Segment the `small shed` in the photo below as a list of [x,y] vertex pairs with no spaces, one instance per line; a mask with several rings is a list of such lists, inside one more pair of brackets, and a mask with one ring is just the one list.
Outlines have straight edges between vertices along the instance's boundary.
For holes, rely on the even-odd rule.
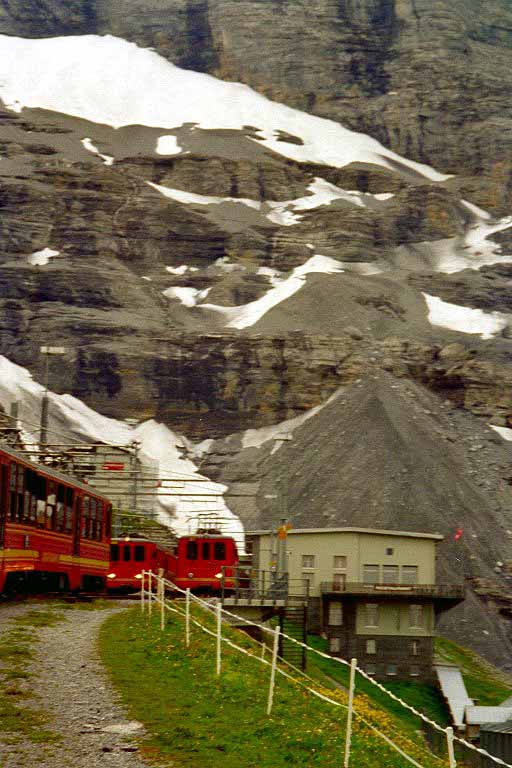
[[487,723],[480,726],[480,746],[492,755],[499,758],[508,764],[512,764],[512,718],[504,722],[498,723]]
[[466,734],[469,739],[475,739],[479,738],[482,728],[497,725],[501,725],[512,720],[512,706],[466,706],[465,711]]

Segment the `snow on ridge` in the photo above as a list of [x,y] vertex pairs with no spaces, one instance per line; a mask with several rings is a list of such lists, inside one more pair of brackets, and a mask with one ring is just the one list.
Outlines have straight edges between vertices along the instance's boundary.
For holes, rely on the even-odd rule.
[[[115,127],[137,124],[160,128],[175,128],[187,123],[195,123],[205,129],[229,128],[243,130],[244,126],[256,125],[261,135],[257,143],[291,159],[341,167],[352,162],[368,162],[393,169],[388,160],[397,162],[434,181],[442,181],[449,178],[426,165],[402,158],[367,135],[351,131],[332,121],[310,115],[269,100],[245,85],[220,80],[208,75],[178,68],[153,51],[112,36],[89,35],[38,39],[27,39],[0,35],[0,59],[3,67],[0,76],[0,96],[8,108],[19,112],[23,107],[42,108],[68,114]],[[302,138],[302,145],[278,141],[282,131]]]
[[198,305],[198,309],[209,309],[224,315],[227,320],[226,327],[241,329],[251,326],[261,319],[268,311],[293,295],[305,285],[306,275],[313,272],[329,273],[343,272],[340,262],[317,253],[302,265],[294,269],[288,278],[281,280],[271,278],[274,287],[258,299],[245,305],[230,307],[211,304],[204,304]]
[[167,187],[148,181],[146,183],[166,197],[184,204],[203,205],[215,205],[228,202],[235,203],[239,203],[251,208],[258,210],[261,208],[261,202],[250,199],[242,198],[207,196]]
[[[141,441],[141,461],[153,467],[158,464],[161,477],[186,478],[187,494],[181,495],[178,488],[169,495],[169,487],[164,482],[160,494],[159,504],[171,513],[156,510],[162,523],[170,526],[180,534],[188,533],[190,528],[189,518],[207,510],[226,519],[226,529],[243,545],[243,527],[240,521],[227,507],[223,497],[226,487],[209,480],[199,473],[193,462],[181,456],[180,447],[183,440],[164,425],[153,420],[147,421],[135,427],[100,414],[69,394],[59,395],[49,392],[49,436],[57,442],[91,441],[126,446],[133,440]],[[44,387],[35,381],[28,370],[11,362],[6,358],[0,355],[0,403],[8,413],[11,403],[18,401],[20,405],[19,417],[22,423],[24,438],[29,445],[37,442]],[[191,490],[197,495],[196,500],[189,495]]]
[[86,137],[87,138],[82,139],[81,142],[85,149],[90,152],[99,156],[103,160],[105,165],[110,166],[114,164],[114,157],[100,153],[97,147],[92,143],[91,139]]
[[439,298],[423,293],[429,311],[428,320],[432,325],[442,327],[459,332],[471,334],[478,334],[484,339],[492,338],[510,323],[511,318],[503,313],[497,312],[487,313],[480,309],[470,308],[445,302]]
[[51,258],[60,255],[60,251],[46,247],[43,249],[35,252],[28,256],[27,260],[31,265],[36,266],[43,266],[48,264]]

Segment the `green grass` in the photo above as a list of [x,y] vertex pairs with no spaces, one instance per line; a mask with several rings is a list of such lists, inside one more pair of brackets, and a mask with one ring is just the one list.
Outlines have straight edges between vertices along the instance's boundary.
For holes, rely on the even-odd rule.
[[[223,672],[216,678],[214,667],[215,640],[194,628],[191,648],[185,649],[183,619],[172,615],[164,632],[160,632],[158,616],[150,622],[137,608],[110,617],[103,625],[100,638],[101,654],[128,709],[130,716],[145,723],[150,735],[141,748],[147,759],[154,759],[161,765],[172,765],[176,768],[286,768],[293,766],[304,768],[337,768],[342,764],[345,739],[345,710],[321,700],[278,674],[272,716],[266,715],[269,668],[223,645]],[[355,768],[375,768],[377,754],[379,768],[404,768],[411,765],[359,722],[354,720],[351,765]],[[428,752],[416,735],[414,741],[396,730],[402,725],[387,713],[375,709],[365,696],[357,696],[356,710],[376,725],[426,768],[438,768],[444,764]],[[224,626],[223,633],[259,656],[259,650],[247,636]],[[330,695],[340,701],[346,701],[345,693],[331,690]],[[207,621],[204,614],[200,614],[202,623]]]
[[[427,716],[442,726],[449,725],[449,715],[440,693],[435,686],[415,681],[386,681],[384,687]],[[421,726],[420,719],[396,702],[358,673],[356,673],[356,691],[367,695],[372,703],[386,712],[398,721],[403,729],[407,731],[417,731]],[[310,652],[308,658],[308,674],[315,668],[332,680],[347,688],[349,683],[349,668],[345,665],[330,659],[326,659]],[[322,651],[327,652],[327,641],[317,636],[310,636],[308,641],[311,647]]]
[[481,705],[498,705],[512,694],[512,680],[499,670],[470,650],[462,647],[451,641],[444,638],[436,638],[435,644],[436,656],[441,660],[455,664],[460,668],[466,687],[469,696],[474,699]]

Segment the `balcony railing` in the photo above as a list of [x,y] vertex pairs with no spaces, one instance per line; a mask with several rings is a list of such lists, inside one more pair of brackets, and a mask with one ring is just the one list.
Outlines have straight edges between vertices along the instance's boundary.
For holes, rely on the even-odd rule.
[[403,584],[370,584],[351,582],[330,581],[321,583],[321,591],[323,594],[336,593],[342,593],[348,595],[363,596],[374,595],[372,596],[385,595],[408,596],[453,599],[463,599],[465,594],[465,585],[457,584],[413,584],[409,585]]

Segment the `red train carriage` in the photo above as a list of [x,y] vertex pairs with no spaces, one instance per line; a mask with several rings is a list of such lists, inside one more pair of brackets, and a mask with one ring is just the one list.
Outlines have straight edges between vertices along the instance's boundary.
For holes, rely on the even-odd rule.
[[92,488],[58,472],[30,462],[21,454],[10,449],[0,449],[0,593],[31,592],[84,589],[90,591],[100,590],[104,588],[109,567],[111,514],[111,504],[106,498],[96,493]]
[[111,569],[108,575],[108,587],[112,590],[128,591],[140,588],[140,581],[143,570],[157,573],[161,570],[166,578],[182,589],[190,588],[196,592],[213,593],[220,591],[221,575],[223,568],[225,573],[224,588],[233,588],[234,580],[230,579],[238,562],[238,554],[235,541],[229,536],[198,534],[179,538],[173,551],[166,551],[147,539],[135,537],[113,539],[111,547]]

